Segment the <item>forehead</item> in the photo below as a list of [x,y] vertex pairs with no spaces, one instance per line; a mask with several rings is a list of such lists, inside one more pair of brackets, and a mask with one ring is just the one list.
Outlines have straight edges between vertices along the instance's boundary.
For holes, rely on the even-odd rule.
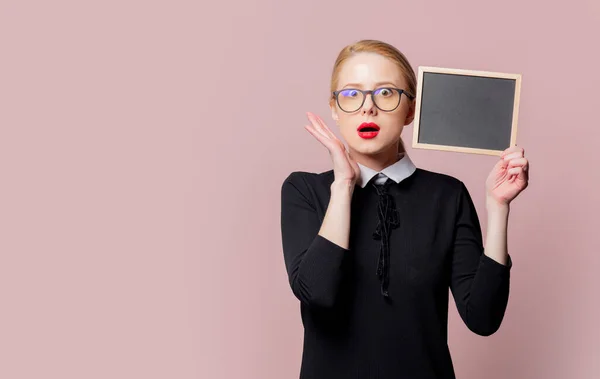
[[339,89],[349,83],[359,84],[363,87],[372,87],[377,83],[390,82],[402,88],[406,85],[400,69],[394,62],[387,58],[375,53],[359,53],[346,60],[340,71],[338,81]]

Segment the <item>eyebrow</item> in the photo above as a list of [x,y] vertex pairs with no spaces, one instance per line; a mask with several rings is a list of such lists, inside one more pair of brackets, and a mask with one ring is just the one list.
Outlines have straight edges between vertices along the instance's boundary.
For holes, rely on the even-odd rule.
[[[376,87],[383,85],[391,85],[396,87],[397,86],[395,83],[388,81],[384,81],[386,82],[379,82],[375,84],[375,88]],[[362,87],[362,85],[358,83],[348,83],[343,87],[341,88],[345,88],[349,86],[356,87]]]

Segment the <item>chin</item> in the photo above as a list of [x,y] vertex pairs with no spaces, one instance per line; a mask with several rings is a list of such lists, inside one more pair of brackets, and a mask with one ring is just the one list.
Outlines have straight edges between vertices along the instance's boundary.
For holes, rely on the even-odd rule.
[[362,141],[362,140],[353,146],[352,146],[354,150],[361,154],[370,155],[374,155],[382,153],[390,147],[386,144],[385,144],[371,140]]

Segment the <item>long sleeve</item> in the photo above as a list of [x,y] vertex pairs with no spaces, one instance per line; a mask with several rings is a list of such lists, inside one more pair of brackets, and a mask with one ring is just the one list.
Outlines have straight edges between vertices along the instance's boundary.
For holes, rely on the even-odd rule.
[[482,232],[474,204],[464,183],[460,182],[459,191],[457,197],[456,211],[455,234],[452,256],[450,287],[460,316],[469,329],[478,335],[487,336],[496,332],[500,326],[507,306],[509,294],[510,272],[512,261],[509,254],[507,266],[500,264],[483,253]]
[[342,268],[343,260],[349,251],[318,234],[321,224],[315,208],[309,200],[307,184],[303,177],[306,173],[292,172],[283,183],[281,190],[281,229],[284,258],[291,288],[294,294],[301,302],[310,306],[330,307],[334,304],[338,287],[342,277]]

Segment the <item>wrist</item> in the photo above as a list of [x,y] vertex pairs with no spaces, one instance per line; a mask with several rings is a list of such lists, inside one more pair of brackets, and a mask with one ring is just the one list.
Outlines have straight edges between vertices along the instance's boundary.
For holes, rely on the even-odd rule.
[[334,180],[330,187],[332,194],[334,193],[347,194],[352,194],[356,183],[352,181],[344,180],[340,180],[336,181]]
[[502,212],[506,212],[507,214],[510,209],[510,207],[509,203],[499,201],[493,198],[487,196],[486,201],[486,209],[489,211]]

